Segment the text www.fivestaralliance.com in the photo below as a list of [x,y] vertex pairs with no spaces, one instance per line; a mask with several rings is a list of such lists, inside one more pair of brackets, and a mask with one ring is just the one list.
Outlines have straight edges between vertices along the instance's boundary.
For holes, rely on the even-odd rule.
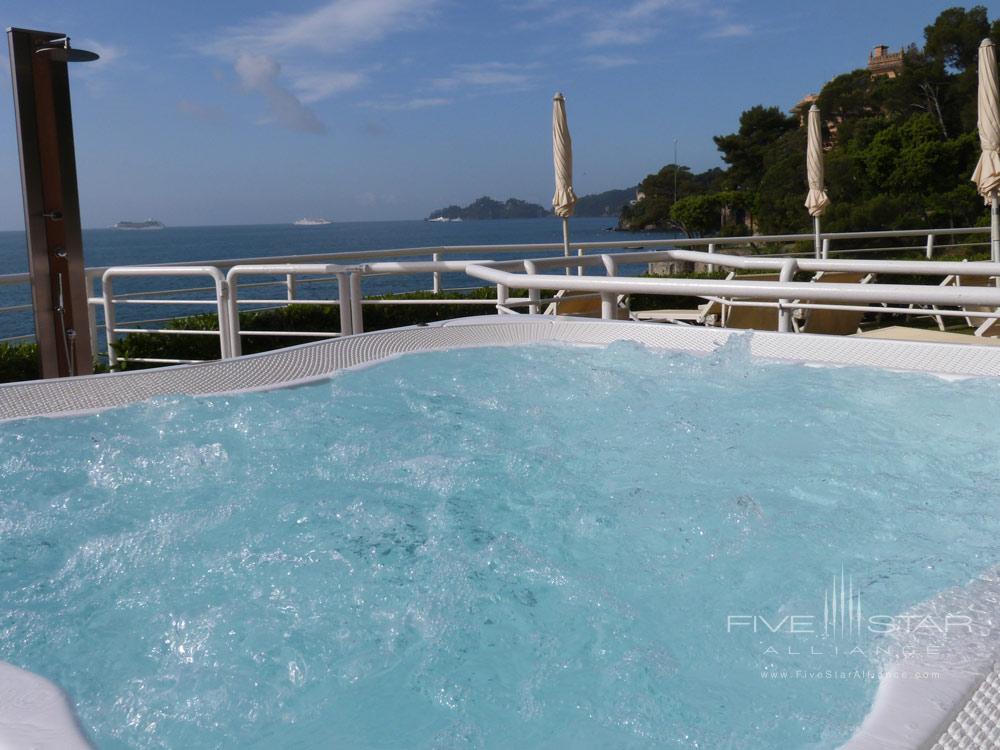
[[832,670],[813,671],[807,670],[779,670],[775,671],[761,671],[760,678],[768,680],[795,679],[809,680],[814,679],[843,680],[881,680],[886,678],[924,680],[940,678],[940,673],[931,671],[881,671],[859,670],[842,671]]

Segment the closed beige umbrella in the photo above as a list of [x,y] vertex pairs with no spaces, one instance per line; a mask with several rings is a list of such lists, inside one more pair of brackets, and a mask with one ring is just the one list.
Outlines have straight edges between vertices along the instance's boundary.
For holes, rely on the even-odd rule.
[[563,219],[564,256],[569,257],[568,218],[573,215],[575,204],[577,200],[572,184],[573,178],[572,143],[568,127],[565,106],[565,99],[561,93],[556,93],[553,100],[553,154],[555,177],[555,191],[552,201],[554,213]]
[[809,189],[805,204],[810,214],[814,219],[815,243],[815,254],[818,259],[821,255],[820,218],[830,201],[825,190],[824,179],[824,157],[822,143],[820,113],[818,106],[814,104],[810,108],[808,115],[807,174]]
[[984,39],[979,47],[978,126],[982,151],[981,155],[971,179],[975,182],[986,203],[991,206],[991,261],[1000,262],[1000,219],[998,215],[998,194],[1000,190],[1000,128],[1000,86],[998,82],[997,54],[995,44],[989,39]]

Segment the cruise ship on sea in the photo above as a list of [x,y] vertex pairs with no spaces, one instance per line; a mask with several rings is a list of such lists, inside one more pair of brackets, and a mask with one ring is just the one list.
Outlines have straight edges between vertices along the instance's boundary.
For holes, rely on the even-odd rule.
[[125,230],[155,230],[164,229],[165,225],[158,220],[148,219],[145,221],[134,222],[130,221],[120,221],[113,225],[112,229]]

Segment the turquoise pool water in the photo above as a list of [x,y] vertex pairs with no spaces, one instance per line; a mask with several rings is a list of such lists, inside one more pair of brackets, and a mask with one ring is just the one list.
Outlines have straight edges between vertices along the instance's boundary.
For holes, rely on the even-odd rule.
[[172,398],[89,416],[0,423],[0,658],[40,673],[64,686],[98,747],[635,748],[835,748],[860,723],[874,695],[885,636],[830,624],[830,590],[846,584],[838,605],[861,592],[864,616],[897,613],[1000,562],[996,477],[1000,472],[1000,384],[857,369],[814,368],[752,361],[741,338],[710,357],[652,351],[628,343],[590,349],[542,346],[414,354],[306,387],[228,397]]

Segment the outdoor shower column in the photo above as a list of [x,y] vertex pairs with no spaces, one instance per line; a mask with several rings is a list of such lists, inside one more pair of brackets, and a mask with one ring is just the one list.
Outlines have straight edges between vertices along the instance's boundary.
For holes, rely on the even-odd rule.
[[8,34],[17,133],[36,341],[39,347],[40,375],[45,378],[85,374],[93,372],[84,265],[67,62],[97,59],[95,54],[72,49],[65,34],[10,28]]

